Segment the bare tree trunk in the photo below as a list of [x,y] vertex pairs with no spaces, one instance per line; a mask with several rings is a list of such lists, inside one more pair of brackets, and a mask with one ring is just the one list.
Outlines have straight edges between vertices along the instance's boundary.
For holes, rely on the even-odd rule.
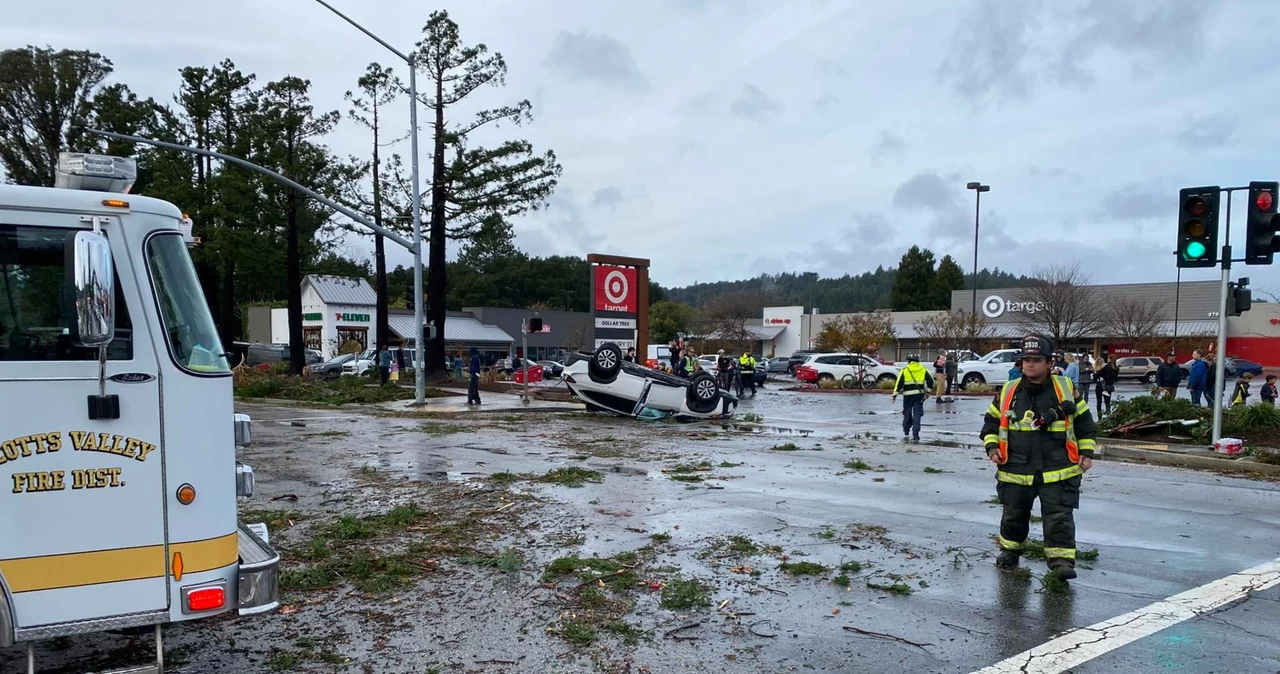
[[290,346],[291,372],[300,376],[305,365],[305,347],[302,323],[301,288],[300,251],[298,212],[299,195],[290,187],[289,196],[287,247],[287,266],[288,304],[287,315],[290,337]]
[[443,102],[443,80],[438,65],[435,71],[436,98],[435,117],[433,128],[433,154],[429,258],[428,265],[428,319],[430,324],[435,326],[438,337],[425,352],[427,359],[425,367],[428,373],[440,372],[445,369],[444,330],[447,286],[446,275],[446,222],[445,203],[446,195],[445,162],[445,124]]

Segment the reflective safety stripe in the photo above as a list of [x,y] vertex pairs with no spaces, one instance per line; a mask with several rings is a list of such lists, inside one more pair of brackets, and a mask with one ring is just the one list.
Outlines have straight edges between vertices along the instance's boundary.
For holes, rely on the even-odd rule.
[[[1065,421],[1066,425],[1065,431],[1066,435],[1065,442],[1069,459],[1074,463],[1079,462],[1079,449],[1072,423],[1072,417],[1068,417]],[[1057,400],[1061,403],[1067,401],[1067,393],[1074,395],[1075,389],[1072,381],[1062,376],[1051,376]]]
[[1006,472],[1004,471],[997,471],[997,481],[1027,486],[1033,485],[1034,481],[1034,475],[1026,475]]
[[1000,417],[1000,410],[992,403],[987,410],[986,414],[989,416],[996,417],[996,418]]
[[917,389],[908,390],[904,389],[899,391],[899,395],[904,396],[922,395],[925,391]]
[[997,463],[1003,465],[1008,459],[1008,436],[1011,420],[1010,411],[1014,394],[1021,379],[1014,379],[1003,386],[1000,396],[1001,406],[998,411],[1000,418],[1000,423],[998,431],[998,444]]
[[1096,440],[1092,439],[1079,439],[1079,449],[1082,451],[1096,451]]
[[1012,541],[1001,536],[998,539],[998,543],[1002,550],[1021,550],[1024,546],[1023,542]]
[[[1021,422],[1010,420],[1009,427],[1009,431],[1040,431],[1046,427],[1036,427],[1033,422]],[[1068,426],[1064,420],[1058,422],[1054,422],[1047,426],[1047,430],[1051,432],[1066,432]]]
[[1074,465],[1067,468],[1042,473],[1044,484],[1050,484],[1066,480],[1084,473],[1083,469],[1079,465]]
[[994,444],[998,444],[999,440],[999,436],[994,434],[984,435],[982,439],[984,445]]
[[1077,402],[1075,416],[1079,416],[1082,414],[1089,412],[1089,407],[1087,401],[1083,399]]
[[1069,559],[1074,560],[1076,557],[1076,549],[1072,548],[1058,548],[1044,547],[1044,553],[1047,559]]

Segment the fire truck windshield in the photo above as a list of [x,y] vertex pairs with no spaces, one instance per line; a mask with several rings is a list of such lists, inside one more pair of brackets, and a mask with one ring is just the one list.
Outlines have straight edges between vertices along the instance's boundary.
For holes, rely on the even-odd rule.
[[178,365],[192,372],[204,374],[226,373],[230,371],[214,322],[211,316],[182,236],[176,233],[154,235],[147,243],[147,256],[152,280],[170,352]]

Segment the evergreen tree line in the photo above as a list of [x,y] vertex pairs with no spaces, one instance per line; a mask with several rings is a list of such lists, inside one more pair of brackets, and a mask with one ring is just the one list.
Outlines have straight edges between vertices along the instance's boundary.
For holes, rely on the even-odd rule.
[[[845,313],[891,308],[898,311],[950,309],[952,291],[972,287],[973,276],[964,273],[949,254],[936,263],[933,251],[913,246],[902,257],[898,266],[834,278],[823,278],[814,272],[766,274],[751,279],[696,284],[667,290],[667,298],[699,309],[723,295],[745,293],[765,298],[765,306],[803,306],[808,310],[816,308],[823,313]],[[1029,286],[1037,283],[1034,278],[985,267],[977,274],[978,289],[988,289]]]

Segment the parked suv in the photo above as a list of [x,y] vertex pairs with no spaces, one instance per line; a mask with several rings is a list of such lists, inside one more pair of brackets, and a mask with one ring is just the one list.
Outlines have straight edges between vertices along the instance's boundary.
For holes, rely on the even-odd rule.
[[815,351],[811,350],[796,350],[790,357],[787,362],[787,372],[792,375],[796,375],[796,368],[804,364]]
[[1135,379],[1150,384],[1154,384],[1156,380],[1156,371],[1162,362],[1162,358],[1150,356],[1141,356],[1137,357],[1122,357],[1117,359],[1117,364],[1120,379]]

